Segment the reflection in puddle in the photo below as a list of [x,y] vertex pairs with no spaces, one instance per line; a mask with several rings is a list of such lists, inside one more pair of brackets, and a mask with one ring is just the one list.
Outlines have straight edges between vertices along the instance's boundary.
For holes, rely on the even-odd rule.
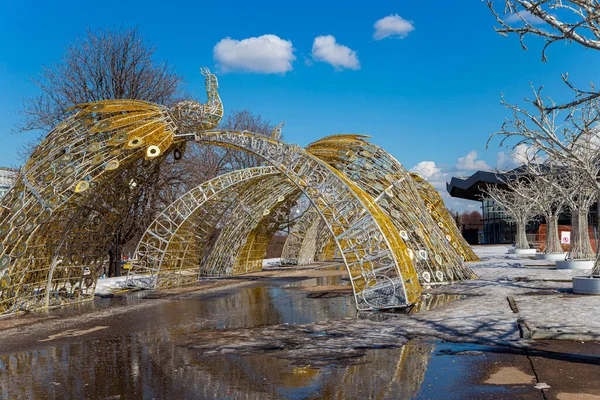
[[348,278],[337,275],[327,276],[305,279],[287,284],[282,287],[287,288],[298,288],[302,289],[307,288],[333,287],[342,286],[351,289],[350,282]]
[[360,360],[360,364],[348,366],[330,365],[317,369],[308,365],[296,365],[280,357],[265,355],[238,356],[233,355],[198,361],[194,351],[173,345],[164,337],[127,335],[122,337],[70,345],[0,357],[0,398],[66,398],[103,398],[120,395],[124,398],[192,398],[262,399],[267,398],[411,398],[420,390],[435,343],[414,341],[396,349],[376,349],[368,352]]
[[428,293],[422,295],[419,302],[409,307],[401,309],[382,310],[377,312],[366,311],[358,313],[358,317],[362,319],[368,319],[374,321],[383,321],[388,320],[399,314],[412,314],[422,312],[431,311],[455,301],[461,300],[467,297],[467,295],[445,294],[426,294]]
[[409,313],[414,313],[424,311],[430,311],[442,306],[446,305],[455,301],[461,300],[467,297],[466,295],[446,294],[425,294],[421,296],[420,301],[409,309]]
[[[432,353],[439,342],[417,340],[406,343],[400,337],[381,347],[361,345],[360,339],[370,343],[369,334],[358,333],[356,338],[330,330],[318,329],[308,334],[307,345],[312,349],[320,341],[333,340],[337,346],[350,347],[349,340],[356,344],[351,358],[343,351],[333,358],[317,350],[310,355],[293,357],[294,348],[283,341],[277,350],[254,353],[246,353],[233,350],[209,356],[203,349],[180,345],[185,338],[200,337],[209,344],[216,341],[227,332],[245,329],[256,335],[266,326],[286,332],[296,326],[331,320],[348,329],[356,329],[349,318],[357,318],[352,295],[329,298],[310,298],[300,287],[326,287],[347,285],[340,276],[326,276],[280,286],[259,284],[206,295],[198,294],[175,300],[157,302],[152,306],[112,320],[110,328],[99,330],[100,325],[66,331],[49,341],[33,345],[33,350],[0,354],[0,399],[25,398],[145,398],[237,398],[252,399],[275,398],[412,398],[421,391]],[[462,297],[448,295],[433,295],[425,298],[417,307],[421,310],[429,310]],[[384,331],[367,326],[370,334],[381,337]],[[86,336],[86,329],[99,331]],[[132,301],[154,301],[137,298]]]

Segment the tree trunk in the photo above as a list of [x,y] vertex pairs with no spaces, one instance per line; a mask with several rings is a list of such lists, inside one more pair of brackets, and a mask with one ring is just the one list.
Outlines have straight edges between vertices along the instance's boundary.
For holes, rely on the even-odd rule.
[[564,253],[560,244],[560,239],[558,233],[558,216],[551,215],[546,217],[547,232],[544,253],[548,254],[553,253]]
[[121,277],[121,253],[120,242],[121,238],[120,231],[120,227],[117,227],[117,230],[115,236],[115,243],[114,241],[115,249],[115,276],[119,277],[120,275]]
[[573,259],[583,259],[587,260],[594,259],[594,253],[590,241],[588,229],[588,209],[583,209],[581,210],[572,210],[572,217],[571,215],[572,226],[571,245],[568,258]]
[[524,221],[518,221],[517,223],[516,240],[515,248],[520,249],[530,249],[526,234],[526,222]]
[[121,262],[120,239],[120,230],[118,227],[113,238],[114,239],[113,246],[109,251],[109,266],[108,277],[116,277],[121,276]]
[[106,271],[107,278],[108,277],[113,277],[115,276],[115,272],[114,267],[115,267],[114,258],[115,253],[114,249],[110,249],[108,253],[109,255],[108,271]]
[[[596,231],[595,229],[596,235],[599,234],[600,228],[600,197],[598,194],[596,197],[597,201],[596,206]],[[592,274],[596,275],[600,274],[600,251],[598,251],[598,246],[596,249],[596,255],[594,268]],[[598,241],[596,239],[596,245],[598,245]]]

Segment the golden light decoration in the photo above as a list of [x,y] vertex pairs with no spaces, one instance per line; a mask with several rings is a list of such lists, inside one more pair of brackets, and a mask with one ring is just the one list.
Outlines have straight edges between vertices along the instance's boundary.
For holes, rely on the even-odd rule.
[[333,135],[303,148],[280,141],[282,124],[269,137],[249,132],[227,131],[216,129],[224,113],[216,77],[205,69],[208,102],[184,101],[171,108],[138,100],[107,100],[73,106],[73,115],[52,130],[19,172],[16,182],[0,204],[0,316],[91,300],[114,233],[128,206],[121,196],[129,190],[142,190],[151,180],[153,167],[185,141],[236,148],[259,156],[268,166],[237,170],[205,182],[166,207],[149,226],[138,244],[133,267],[148,287],[159,288],[194,283],[199,277],[243,274],[261,269],[268,245],[301,197],[310,206],[291,228],[282,254],[283,263],[300,264],[339,257],[347,268],[358,310],[403,307],[418,301],[423,284],[447,283],[475,277],[462,261],[475,258],[443,216],[441,199],[436,199],[423,182],[411,177],[396,159],[360,135]]

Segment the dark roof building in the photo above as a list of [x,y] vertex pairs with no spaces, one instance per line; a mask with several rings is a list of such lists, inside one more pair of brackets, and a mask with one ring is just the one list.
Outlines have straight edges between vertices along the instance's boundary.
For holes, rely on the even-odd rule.
[[487,185],[500,185],[505,186],[502,181],[495,172],[489,171],[478,171],[468,177],[452,177],[450,183],[446,183],[447,190],[452,197],[476,201],[481,201],[484,196],[484,190]]
[[[519,167],[512,170],[500,173],[496,171],[478,171],[468,177],[453,177],[449,183],[446,183],[447,190],[452,197],[481,202],[481,206],[483,221],[483,243],[487,244],[514,243],[516,234],[514,224],[510,223],[508,217],[500,207],[496,205],[493,200],[485,198],[485,188],[489,185],[493,185],[506,187],[504,181],[523,171],[524,167]],[[528,225],[527,230],[528,235],[536,236],[540,223],[539,219]]]

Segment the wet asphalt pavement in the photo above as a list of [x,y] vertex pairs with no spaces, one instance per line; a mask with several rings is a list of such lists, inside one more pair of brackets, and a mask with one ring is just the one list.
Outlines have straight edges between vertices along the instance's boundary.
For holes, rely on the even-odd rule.
[[[6,334],[0,340],[0,399],[36,398],[45,399],[205,399],[264,399],[275,398],[298,399],[363,399],[367,398],[414,399],[600,399],[600,347],[597,343],[561,342],[533,342],[529,348],[517,348],[450,343],[431,338],[397,336],[393,331],[378,331],[376,323],[359,326],[352,295],[343,289],[348,283],[336,275],[318,278],[280,278],[266,279],[205,294],[193,291],[166,297],[140,292],[120,297],[99,299],[94,303],[51,312],[48,316],[30,315],[4,324]],[[315,287],[334,289],[318,291]]]

